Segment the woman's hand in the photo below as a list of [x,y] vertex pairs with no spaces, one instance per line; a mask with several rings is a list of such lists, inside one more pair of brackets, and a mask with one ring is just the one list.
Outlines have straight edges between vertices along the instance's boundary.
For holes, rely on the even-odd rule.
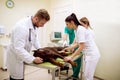
[[32,62],[39,64],[37,63],[42,63],[43,61],[43,59],[39,57],[35,57],[34,61]]
[[68,46],[70,47],[65,48],[65,52],[66,51],[73,53],[74,52],[74,48],[72,46]]
[[66,61],[66,62],[73,59],[69,56],[70,57],[66,57],[65,56],[64,61]]
[[72,50],[70,46],[68,47],[67,47],[62,50],[63,52],[70,51]]

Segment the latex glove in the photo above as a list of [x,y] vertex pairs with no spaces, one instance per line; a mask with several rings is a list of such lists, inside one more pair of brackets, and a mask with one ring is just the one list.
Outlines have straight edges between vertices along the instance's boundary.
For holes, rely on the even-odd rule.
[[63,43],[63,47],[66,46],[67,46],[67,42],[66,39]]

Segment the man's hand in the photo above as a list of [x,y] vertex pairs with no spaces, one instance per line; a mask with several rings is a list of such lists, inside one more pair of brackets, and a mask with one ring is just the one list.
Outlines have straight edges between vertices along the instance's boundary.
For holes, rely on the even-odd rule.
[[34,61],[32,62],[39,64],[37,63],[42,63],[43,61],[43,59],[39,57],[35,57]]

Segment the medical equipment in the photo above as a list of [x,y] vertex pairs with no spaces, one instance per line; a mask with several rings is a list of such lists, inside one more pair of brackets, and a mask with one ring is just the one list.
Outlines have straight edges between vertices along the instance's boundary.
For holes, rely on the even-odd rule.
[[28,39],[30,43],[31,41],[31,29],[29,29],[29,39]]
[[62,39],[62,33],[60,32],[55,31],[57,32],[52,32],[50,36],[51,41],[58,41]]
[[2,68],[2,70],[7,70],[6,58],[7,52],[6,53],[7,45],[8,44],[1,43],[0,46],[0,53],[1,51],[0,58],[0,68]]
[[4,27],[0,25],[0,35],[4,35],[5,33],[5,28]]

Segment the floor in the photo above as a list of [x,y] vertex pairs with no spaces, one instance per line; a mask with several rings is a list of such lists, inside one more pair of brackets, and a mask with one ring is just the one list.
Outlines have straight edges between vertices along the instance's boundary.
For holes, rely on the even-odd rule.
[[[25,68],[25,80],[52,80],[52,77],[50,73],[49,74],[47,69],[39,68],[31,66],[26,65]],[[4,70],[0,69],[0,80],[9,80],[8,77],[9,79],[9,75],[7,71],[2,71]],[[68,78],[66,77],[72,74],[72,72],[73,71],[69,70],[69,74],[67,76],[64,71],[61,73],[62,77],[61,75],[61,79],[59,79],[57,76],[55,80],[64,80],[66,78]],[[97,80],[99,79],[95,79],[93,80]],[[64,73],[64,77],[63,75]]]

